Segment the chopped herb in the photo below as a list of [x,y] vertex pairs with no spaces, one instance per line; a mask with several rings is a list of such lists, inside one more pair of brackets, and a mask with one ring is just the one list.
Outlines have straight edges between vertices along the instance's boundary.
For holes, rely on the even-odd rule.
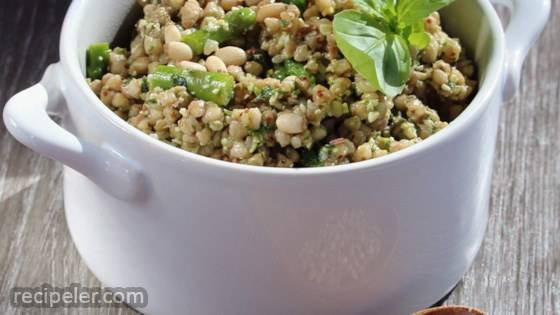
[[145,76],[142,80],[141,89],[142,93],[147,93],[149,91],[149,87],[148,80]]
[[274,131],[276,128],[274,124],[269,125],[265,124],[264,124],[261,126],[261,130],[266,133],[269,132]]
[[249,150],[250,153],[254,153],[264,142],[264,137],[263,133],[261,129],[257,130],[251,130],[250,129],[249,134],[251,138],[251,146]]
[[303,77],[307,78],[311,81],[312,85],[315,83],[315,79],[310,73],[306,71],[303,64],[294,61],[290,59],[285,61],[282,64],[275,66],[274,77],[280,80],[282,80],[289,76],[295,76],[299,78]]
[[153,98],[149,98],[148,100],[147,98],[147,103],[150,105],[156,105],[158,104],[157,99]]
[[186,78],[180,75],[176,74],[174,74],[173,76],[172,74],[172,79],[174,86],[182,86],[186,87],[187,86],[187,82]]
[[269,86],[265,86],[264,88],[260,89],[261,90],[256,93],[255,101],[263,101],[267,102],[277,91],[273,88]]
[[337,150],[336,146],[335,146],[331,144],[326,144],[320,149],[318,154],[318,158],[321,163],[323,163],[328,160],[329,157]]
[[319,158],[319,153],[315,150],[301,150],[300,153],[301,160],[300,163],[305,167],[319,167],[324,166],[324,164]]
[[113,48],[113,52],[117,54],[126,56],[128,52],[125,48],[117,47],[114,50]]

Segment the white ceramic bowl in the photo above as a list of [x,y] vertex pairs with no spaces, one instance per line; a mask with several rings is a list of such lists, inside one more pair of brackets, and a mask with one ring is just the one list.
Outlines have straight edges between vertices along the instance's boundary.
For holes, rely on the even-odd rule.
[[[473,260],[484,236],[499,109],[504,95],[509,98],[516,90],[523,58],[545,24],[550,10],[549,0],[516,0],[507,2],[513,10],[507,37],[489,0],[459,0],[442,13],[446,28],[461,39],[478,64],[480,72],[480,89],[473,102],[448,128],[412,148],[374,160],[342,166],[308,169],[277,169],[239,165],[211,159],[186,152],[157,141],[130,126],[105,107],[89,89],[84,78],[84,56],[87,46],[93,42],[110,41],[134,1],[96,0],[75,0],[68,11],[61,37],[61,62],[51,66],[40,83],[14,96],[5,107],[4,118],[8,130],[27,146],[66,165],[64,185],[66,214],[71,234],[83,259],[104,284],[110,286],[142,286],[149,292],[149,304],[141,311],[152,314],[367,314],[405,314],[432,304],[454,287]],[[64,129],[53,122],[47,114],[61,115]]]

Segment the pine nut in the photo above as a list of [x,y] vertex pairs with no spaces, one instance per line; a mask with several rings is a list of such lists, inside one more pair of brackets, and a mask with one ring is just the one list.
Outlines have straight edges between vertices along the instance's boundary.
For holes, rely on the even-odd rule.
[[238,5],[239,5],[239,0],[221,0],[221,5],[223,9],[227,11],[232,9],[234,7]]
[[192,59],[193,55],[192,49],[186,44],[181,42],[171,42],[167,44],[167,53],[169,57],[173,60],[178,61],[187,61]]
[[265,18],[270,17],[272,17],[279,18],[281,13],[286,10],[287,6],[286,4],[282,3],[273,3],[271,4],[267,4],[262,6],[258,9],[256,18],[258,22],[263,22]]
[[164,38],[166,43],[177,42],[181,41],[181,34],[178,28],[173,24],[168,24],[164,29]]
[[213,56],[211,56],[207,58],[206,62],[206,66],[209,72],[227,72],[227,69],[225,63],[219,57]]
[[221,48],[216,51],[215,56],[219,57],[225,64],[226,66],[233,65],[237,65],[239,66],[244,64],[247,60],[247,56],[244,50],[240,48],[233,46],[228,46]]
[[182,61],[178,63],[177,62],[177,66],[181,68],[186,70],[201,71],[207,71],[206,67],[198,63],[193,62],[189,61]]

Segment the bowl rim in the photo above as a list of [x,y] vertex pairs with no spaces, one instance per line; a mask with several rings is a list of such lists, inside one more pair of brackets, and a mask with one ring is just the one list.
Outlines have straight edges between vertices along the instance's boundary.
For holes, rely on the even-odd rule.
[[[60,62],[64,71],[77,86],[82,94],[90,103],[95,104],[94,108],[101,116],[127,135],[156,149],[184,161],[195,162],[203,166],[248,174],[297,176],[304,175],[325,175],[372,169],[382,168],[414,157],[444,143],[448,138],[452,138],[467,129],[470,121],[476,118],[485,109],[496,93],[502,93],[502,75],[505,64],[505,34],[500,19],[489,0],[477,0],[483,14],[483,18],[488,19],[490,32],[495,39],[494,48],[488,62],[485,79],[474,98],[464,111],[444,129],[422,141],[406,149],[373,159],[341,165],[304,168],[284,168],[247,165],[215,159],[194,153],[175,147],[153,137],[135,128],[104,105],[89,87],[82,72],[75,50],[80,22],[86,13],[85,7],[87,0],[72,2],[64,20],[61,33],[60,48]],[[134,160],[133,156],[126,157]]]

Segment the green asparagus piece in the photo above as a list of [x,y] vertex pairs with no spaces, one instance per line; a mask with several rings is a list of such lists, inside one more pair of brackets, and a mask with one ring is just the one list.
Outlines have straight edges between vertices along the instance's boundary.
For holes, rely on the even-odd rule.
[[239,9],[230,11],[225,17],[225,21],[229,24],[230,28],[230,34],[234,35],[239,32],[244,32],[253,26],[256,22],[256,15],[255,11],[249,8],[241,8]]
[[158,66],[154,73],[150,74],[148,78],[149,84],[151,89],[158,87],[164,89],[169,89],[175,86],[186,86],[188,92],[197,98],[207,101],[213,102],[221,106],[225,106],[230,102],[233,97],[234,80],[232,76],[226,73],[182,70],[171,66]]
[[111,51],[108,43],[98,43],[90,45],[87,51],[86,56],[86,76],[91,79],[100,79],[107,71],[109,63],[109,54]]
[[207,40],[210,39],[210,33],[207,32],[202,30],[198,30],[196,31],[191,33],[183,36],[182,41],[191,47],[192,51],[196,54],[200,54],[203,52],[204,46]]
[[174,66],[158,65],[155,70],[156,73],[169,74],[180,74],[183,70]]
[[213,102],[221,106],[226,106],[232,100],[234,93],[234,80],[232,76],[226,73],[197,71],[190,71],[188,76],[186,78],[188,91],[194,96],[200,99]]
[[182,41],[190,46],[195,54],[202,54],[206,41],[210,39],[222,43],[244,33],[256,23],[256,12],[249,8],[241,8],[228,12],[224,19],[224,25],[221,26],[214,31],[202,30],[198,30],[182,37]]
[[165,90],[169,89],[175,86],[173,83],[174,82],[173,78],[174,74],[167,73],[163,72],[158,72],[156,71],[148,76],[148,82],[150,91],[151,90],[157,87],[159,87]]

